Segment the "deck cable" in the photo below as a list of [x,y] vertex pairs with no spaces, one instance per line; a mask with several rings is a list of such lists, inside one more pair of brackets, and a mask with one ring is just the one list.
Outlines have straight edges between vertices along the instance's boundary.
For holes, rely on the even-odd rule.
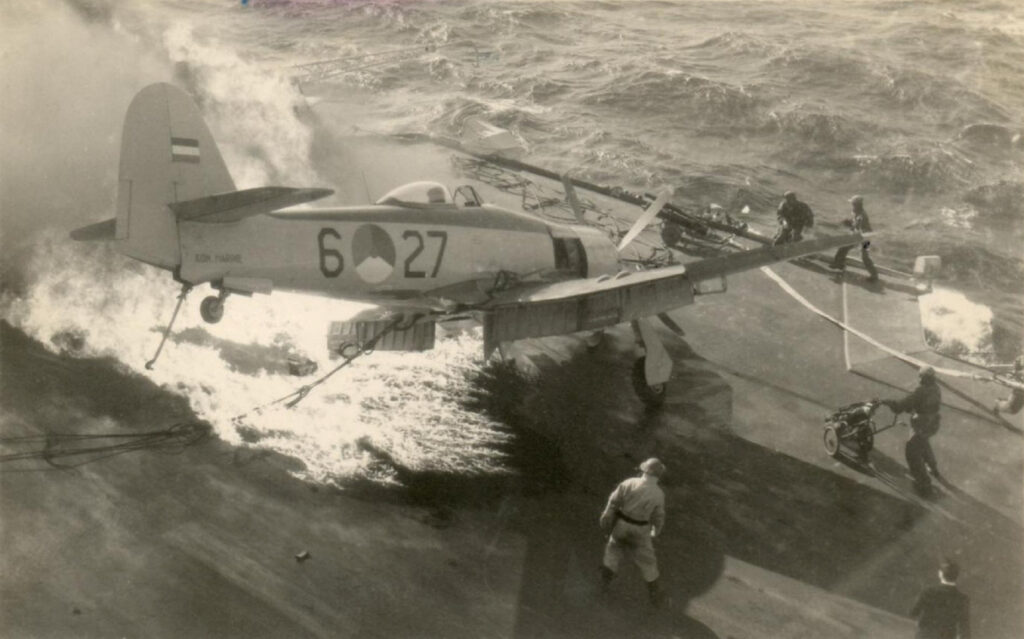
[[[143,432],[82,434],[76,433],[50,433],[35,435],[0,437],[0,446],[7,448],[30,446],[31,450],[0,454],[0,463],[34,460],[41,460],[57,469],[69,469],[104,458],[138,450],[153,450],[170,454],[177,454],[208,437],[212,429],[208,423],[196,419],[176,423],[165,429]],[[66,463],[62,461],[70,458],[86,458],[76,463]]]

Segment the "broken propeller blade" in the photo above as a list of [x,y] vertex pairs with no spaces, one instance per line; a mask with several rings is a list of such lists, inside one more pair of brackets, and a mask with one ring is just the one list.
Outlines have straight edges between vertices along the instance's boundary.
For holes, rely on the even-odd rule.
[[660,193],[656,200],[650,205],[633,225],[619,243],[617,250],[620,252],[636,238],[654,219],[661,210],[668,202],[674,194],[673,190],[667,189]]

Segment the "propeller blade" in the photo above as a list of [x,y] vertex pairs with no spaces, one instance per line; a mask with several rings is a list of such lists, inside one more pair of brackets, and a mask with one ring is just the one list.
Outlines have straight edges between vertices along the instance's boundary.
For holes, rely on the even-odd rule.
[[621,240],[617,248],[620,252],[640,234],[653,220],[673,195],[673,190],[666,189],[660,193],[656,200],[649,206]]

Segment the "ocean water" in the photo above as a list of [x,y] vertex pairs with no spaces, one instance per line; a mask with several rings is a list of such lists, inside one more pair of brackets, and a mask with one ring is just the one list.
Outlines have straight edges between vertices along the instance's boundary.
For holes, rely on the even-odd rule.
[[[64,240],[69,229],[113,215],[121,121],[132,94],[151,81],[174,81],[195,95],[240,188],[276,183],[331,186],[333,162],[322,140],[363,130],[458,136],[467,118],[478,117],[515,132],[527,145],[527,161],[598,182],[648,190],[673,187],[680,206],[719,205],[771,224],[782,191],[793,189],[812,206],[824,232],[844,217],[852,194],[862,194],[880,237],[875,244],[876,261],[906,268],[919,253],[944,258],[947,297],[991,312],[994,331],[983,347],[1004,361],[1019,352],[1024,321],[1024,6],[1013,0],[926,1],[509,2],[483,1],[103,2],[7,2],[0,11],[0,118],[6,141],[0,152],[4,316],[46,344],[67,329],[87,333],[88,354],[110,353],[140,370],[173,303],[174,283],[100,248],[83,248]],[[251,425],[265,444],[307,458],[308,476],[323,482],[370,467],[356,441],[371,436],[410,465],[481,470],[501,468],[501,454],[481,457],[477,452],[504,435],[480,415],[437,413],[466,387],[460,371],[472,369],[479,344],[456,342],[433,354],[401,356],[388,369],[378,360],[311,402],[302,419],[277,417]],[[154,379],[185,392],[225,438],[242,441],[230,417],[294,382],[278,374],[242,375],[207,345],[175,344]],[[199,327],[224,341],[285,345],[316,356],[324,333],[323,318],[349,315],[355,307],[334,302],[289,300],[243,299],[218,327],[202,327],[194,310],[182,317],[182,328]],[[435,437],[412,442],[405,436],[425,420],[436,425]],[[445,380],[433,388],[401,381],[430,373]],[[433,413],[467,425],[456,436]],[[319,76],[300,64],[334,59]],[[393,397],[405,412],[377,401],[382,394]]]

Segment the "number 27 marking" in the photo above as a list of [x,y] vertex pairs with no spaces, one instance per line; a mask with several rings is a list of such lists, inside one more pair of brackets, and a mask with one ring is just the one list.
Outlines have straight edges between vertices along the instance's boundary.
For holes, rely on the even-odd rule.
[[[423,278],[427,276],[425,271],[412,269],[412,263],[424,250],[424,240],[422,235],[419,231],[407,230],[402,235],[403,239],[414,239],[417,244],[410,255],[406,259],[404,265],[404,276],[408,278]],[[447,242],[447,232],[443,231],[426,231],[427,237],[440,239],[440,243],[434,265],[430,275],[431,278],[435,278],[439,272]]]

